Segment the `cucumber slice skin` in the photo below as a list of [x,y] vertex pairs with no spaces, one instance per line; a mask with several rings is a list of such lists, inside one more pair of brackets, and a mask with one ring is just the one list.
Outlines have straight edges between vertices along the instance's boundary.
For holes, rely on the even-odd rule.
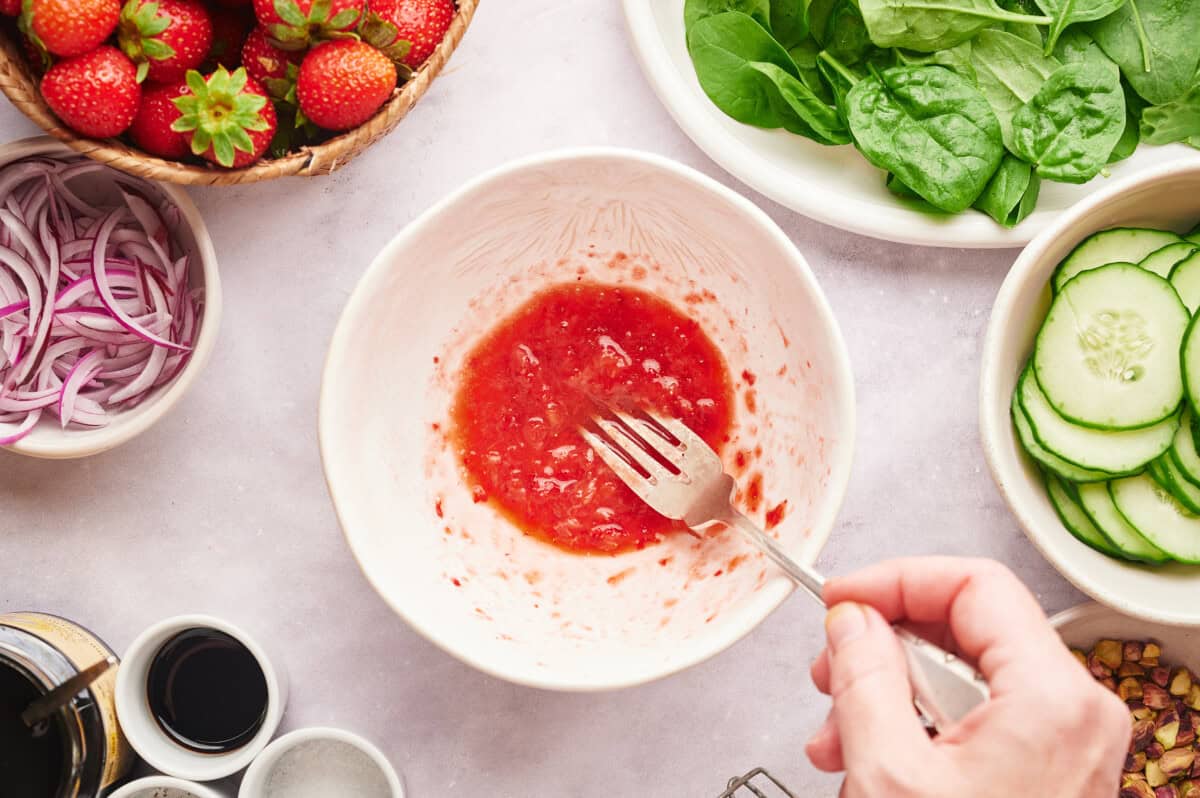
[[1172,269],[1169,280],[1186,307],[1193,316],[1200,307],[1200,252],[1196,252],[1176,264]]
[[1178,243],[1183,240],[1179,235],[1166,231],[1137,228],[1117,227],[1095,233],[1083,241],[1059,264],[1052,278],[1052,289],[1056,294],[1071,279],[1082,272],[1115,262],[1128,262],[1136,264],[1155,251],[1173,243]]
[[1182,475],[1187,481],[1200,488],[1200,454],[1195,445],[1196,416],[1187,408],[1181,419],[1180,427],[1173,441],[1170,453],[1173,460]]
[[1155,484],[1147,475],[1112,480],[1108,485],[1109,492],[1118,511],[1128,524],[1158,549],[1175,561],[1187,564],[1200,564],[1200,517],[1188,512],[1176,498]]
[[1186,479],[1175,460],[1172,452],[1167,452],[1157,463],[1162,474],[1163,480],[1156,480],[1163,487],[1192,514],[1200,514],[1200,488],[1193,485]]
[[1079,486],[1079,504],[1093,523],[1127,559],[1150,564],[1158,564],[1169,562],[1171,558],[1164,552],[1154,545],[1132,526],[1118,510],[1110,492],[1111,483],[1094,483]]
[[1018,395],[1015,391],[1012,406],[1013,421],[1021,447],[1031,458],[1052,475],[1066,481],[1069,490],[1071,482],[1103,482],[1122,475],[1107,472],[1085,469],[1068,462],[1042,447],[1037,441],[1028,418],[1020,405]]
[[[1155,274],[1127,264],[1112,264],[1087,271],[1069,282],[1055,298],[1036,338],[1032,363],[1039,386],[1058,414],[1075,425],[1106,430],[1125,430],[1149,427],[1175,414],[1183,394],[1183,377],[1176,353],[1191,320],[1190,314],[1169,282]],[[1126,303],[1124,308],[1111,308],[1113,301]]]
[[1153,252],[1137,263],[1139,267],[1168,279],[1176,264],[1197,252],[1197,246],[1194,242],[1180,241],[1165,246]]
[[1107,556],[1126,560],[1125,554],[1119,549],[1098,529],[1072,496],[1066,484],[1053,473],[1044,474],[1049,499],[1065,529],[1083,544]]
[[1019,401],[1028,420],[1035,439],[1043,448],[1074,466],[1088,470],[1120,474],[1134,474],[1160,456],[1170,447],[1177,429],[1178,418],[1174,417],[1150,428],[1126,431],[1102,431],[1074,425],[1057,415],[1038,387],[1031,370],[1028,366],[1018,383]]
[[1197,323],[1200,318],[1200,314],[1196,314],[1192,319],[1185,333],[1180,350],[1180,358],[1181,372],[1186,396],[1193,415],[1200,415],[1200,334]]

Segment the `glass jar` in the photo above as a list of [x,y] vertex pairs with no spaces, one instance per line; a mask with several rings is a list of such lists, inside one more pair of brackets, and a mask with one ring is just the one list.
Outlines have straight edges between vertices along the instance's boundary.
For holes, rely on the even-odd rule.
[[[128,774],[135,758],[119,728],[114,701],[116,667],[107,671],[58,713],[41,735],[20,736],[9,740],[10,761],[6,764],[0,751],[0,766],[12,767],[11,778],[27,779],[26,791],[43,792],[45,798],[93,798]],[[83,627],[53,615],[23,613],[0,614],[0,690],[6,690],[10,703],[0,702],[0,711],[17,716],[0,718],[0,734],[20,734],[19,704],[25,704],[25,693],[35,699],[113,653],[104,642]]]

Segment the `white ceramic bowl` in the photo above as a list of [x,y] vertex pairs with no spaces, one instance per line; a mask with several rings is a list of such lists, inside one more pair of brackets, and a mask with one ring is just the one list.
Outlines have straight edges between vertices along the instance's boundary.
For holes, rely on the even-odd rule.
[[[128,648],[118,669],[115,698],[119,723],[132,748],[147,764],[169,776],[203,782],[225,778],[246,768],[266,747],[278,729],[286,708],[289,689],[287,674],[280,659],[271,655],[261,642],[239,627],[216,617],[204,615],[187,615],[165,619],[145,630]],[[163,731],[150,708],[147,687],[150,669],[162,647],[182,632],[197,628],[215,629],[237,640],[252,654],[260,667],[266,683],[268,701],[263,723],[254,737],[241,747],[224,753],[203,753],[189,750],[178,744]]]
[[1155,640],[1163,646],[1163,663],[1188,667],[1195,673],[1200,667],[1200,630],[1150,622],[1122,614],[1101,604],[1087,603],[1073,607],[1055,615],[1050,620],[1068,646],[1086,651],[1099,639],[1133,640]]
[[227,798],[224,794],[207,786],[167,776],[151,776],[131,782],[113,792],[109,793],[107,798]]
[[[781,130],[765,130],[741,124],[725,115],[703,94],[687,51],[683,19],[684,0],[622,0],[633,47],[652,88],[686,134],[722,168],[769,198],[821,222],[865,235],[911,244],[981,248],[1021,246],[1053,222],[1057,216],[1077,201],[1105,187],[1110,181],[1100,177],[1082,186],[1044,181],[1037,210],[1013,230],[1002,227],[981,213],[967,212],[947,217],[919,211],[898,201],[885,187],[884,173],[870,164],[852,146],[828,147]],[[1115,177],[1127,176],[1172,159],[1191,158],[1200,161],[1200,153],[1184,144],[1157,147],[1143,146],[1132,157],[1109,168]]]
[[[739,400],[734,439],[726,452],[764,447],[751,469],[765,477],[763,508],[787,499],[789,511],[775,533],[796,559],[812,563],[827,537],[847,485],[853,445],[854,398],[847,353],[827,302],[797,248],[759,208],[709,178],[663,158],[623,150],[589,149],[552,153],[512,163],[475,180],[412,223],[375,259],[352,296],[333,337],[322,386],[319,433],[328,486],[348,541],[371,584],[414,628],[455,656],[489,673],[523,684],[563,690],[598,690],[637,684],[678,671],[715,654],[744,636],[789,594],[792,585],[730,532],[701,543],[683,535],[620,557],[576,557],[522,535],[485,504],[473,504],[441,422],[447,417],[462,356],[485,328],[548,283],[581,277],[605,283],[630,283],[657,293],[693,315],[727,356],[731,374],[756,373],[757,414],[751,415]],[[684,302],[682,297],[707,288],[717,301]]]
[[1186,230],[1200,218],[1200,163],[1189,161],[1158,167],[1121,182],[1073,207],[1045,230],[1022,252],[1002,285],[994,305],[984,345],[980,395],[981,428],[985,454],[999,489],[1032,542],[1065,577],[1090,596],[1133,616],[1173,624],[1200,625],[1200,568],[1178,565],[1155,568],[1123,563],[1098,553],[1075,540],[1062,525],[1046,495],[1038,470],[1021,449],[1010,420],[1010,403],[1015,383],[1027,360],[1051,299],[1047,282],[1059,261],[1080,241],[1097,230],[1122,225],[1147,226]]
[[[191,358],[173,381],[158,388],[135,408],[115,415],[106,427],[93,429],[65,429],[45,416],[31,434],[6,449],[16,453],[45,459],[70,459],[95,455],[124,444],[147,430],[167,414],[190,388],[204,368],[215,346],[222,310],[222,297],[216,258],[211,239],[197,208],[180,187],[164,184],[150,184],[180,210],[183,221],[181,229],[173,231],[187,252],[194,254],[191,260],[191,286],[204,289],[204,303]],[[19,159],[35,155],[78,155],[64,145],[49,137],[37,137],[0,145],[0,167]],[[89,175],[78,178],[78,184],[86,188],[89,181],[100,191],[100,181],[108,182],[106,178]]]
[[[271,743],[253,762],[244,776],[238,794],[239,798],[284,798],[285,793],[278,790],[268,791],[272,778],[278,768],[287,766],[286,760],[290,757],[308,758],[308,767],[319,765],[328,774],[344,773],[348,769],[358,769],[353,762],[314,762],[310,759],[315,753],[315,746],[325,743],[351,747],[371,761],[390,791],[390,798],[404,798],[405,794],[403,783],[391,763],[377,747],[360,736],[341,729],[316,727],[297,730],[283,736]],[[340,798],[382,798],[379,796],[361,796],[343,787],[335,793]]]

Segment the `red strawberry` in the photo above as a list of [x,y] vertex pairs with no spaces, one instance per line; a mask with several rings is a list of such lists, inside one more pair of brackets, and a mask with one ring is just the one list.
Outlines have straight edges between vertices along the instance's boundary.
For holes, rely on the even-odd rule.
[[21,13],[22,4],[22,0],[0,0],[0,14],[15,17]]
[[286,78],[288,63],[300,64],[304,56],[303,51],[287,51],[274,46],[270,41],[265,30],[261,27],[257,27],[249,35],[242,50],[241,61],[250,76],[256,80],[265,83],[270,80]]
[[96,49],[115,30],[121,10],[120,0],[25,0],[20,22],[21,29],[42,47],[55,55],[66,57],[82,55]]
[[301,111],[314,124],[330,130],[346,130],[365,123],[392,94],[397,82],[396,67],[387,56],[364,42],[352,39],[341,39],[320,45],[309,52],[300,67],[296,92]]
[[374,46],[387,52],[395,59],[413,69],[418,68],[434,51],[445,35],[456,13],[453,0],[370,0],[369,9],[359,30],[363,38]]
[[188,92],[172,100],[182,115],[172,125],[173,130],[186,135],[193,153],[224,167],[242,168],[260,159],[269,145],[277,129],[276,113],[263,87],[248,76],[244,67],[231,73],[222,66],[206,78],[194,70],[187,73]]
[[62,121],[74,130],[86,136],[101,138],[117,136],[129,127],[138,109],[142,91],[136,79],[136,66],[116,48],[105,45],[83,55],[65,59],[55,64],[42,79],[41,90],[46,102]]
[[363,13],[365,0],[253,0],[254,9],[259,22],[277,44],[285,49],[301,50],[320,40],[338,38],[354,29]]
[[182,115],[172,100],[191,92],[184,79],[172,84],[147,86],[144,90],[140,108],[129,130],[130,135],[137,146],[148,153],[173,160],[183,159],[190,151],[189,141],[183,134],[173,130],[172,125]]
[[213,9],[210,14],[213,31],[213,42],[206,63],[214,68],[220,64],[229,69],[234,69],[241,64],[241,53],[248,35],[255,23],[255,19],[248,9]]
[[189,69],[196,68],[203,62],[212,46],[213,32],[208,12],[198,0],[127,0],[122,12],[118,32],[120,47],[138,66],[138,81],[148,78],[153,82],[166,83],[181,79]]

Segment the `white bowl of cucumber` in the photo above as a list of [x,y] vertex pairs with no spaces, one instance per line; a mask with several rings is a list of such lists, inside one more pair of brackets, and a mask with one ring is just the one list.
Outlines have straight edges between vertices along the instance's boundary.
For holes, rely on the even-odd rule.
[[981,379],[981,426],[985,453],[998,487],[1032,542],[1065,577],[1092,597],[1136,617],[1174,625],[1200,625],[1200,331],[1191,318],[1200,305],[1200,164],[1180,161],[1123,181],[1071,208],[1029,244],[1012,267],[995,301],[985,343]]

